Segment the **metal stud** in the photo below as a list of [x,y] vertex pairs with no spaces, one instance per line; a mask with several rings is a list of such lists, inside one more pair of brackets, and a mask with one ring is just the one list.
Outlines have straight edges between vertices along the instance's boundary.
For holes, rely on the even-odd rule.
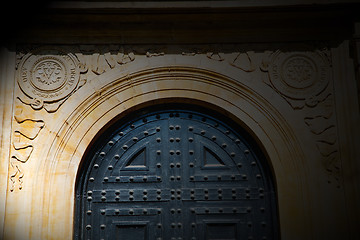
[[86,229],[89,230],[91,229],[91,225],[86,225]]
[[94,164],[94,166],[92,166],[96,169],[100,167],[99,166],[98,164]]
[[113,168],[112,164],[111,166],[110,164],[108,167],[108,170],[112,170]]
[[105,155],[105,152],[101,152],[99,155],[102,157],[106,156]]
[[175,128],[176,130],[180,130],[181,128],[181,126],[180,125],[176,125]]
[[187,139],[190,141],[188,142],[193,142],[195,140],[192,138]]
[[104,177],[104,181],[106,182],[110,179],[108,177]]
[[132,139],[135,143],[136,141],[137,143],[138,139],[137,137],[133,137]]
[[90,182],[94,182],[94,178],[92,177],[90,177],[89,180]]
[[156,140],[157,142],[161,142],[161,138],[157,138]]
[[204,130],[203,129],[200,133],[202,134],[200,135],[205,135],[206,131]]
[[105,224],[101,224],[100,227],[101,229],[105,229],[106,225]]

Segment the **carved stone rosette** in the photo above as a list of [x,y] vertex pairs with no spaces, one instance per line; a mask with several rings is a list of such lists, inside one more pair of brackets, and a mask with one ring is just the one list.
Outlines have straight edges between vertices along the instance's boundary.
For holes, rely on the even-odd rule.
[[22,102],[30,105],[33,109],[37,110],[43,107],[49,112],[53,112],[56,111],[66,98],[72,94],[78,87],[80,71],[79,66],[79,62],[74,54],[67,53],[60,49],[45,49],[43,48],[27,54],[24,56],[19,64],[18,70],[17,81],[22,91],[26,96],[21,98]]
[[297,52],[287,53],[277,51],[271,56],[270,65],[268,69],[272,86],[285,97],[296,100],[303,100],[308,101],[317,96],[328,86],[329,80],[329,65],[321,55],[315,52],[303,52],[295,53]]

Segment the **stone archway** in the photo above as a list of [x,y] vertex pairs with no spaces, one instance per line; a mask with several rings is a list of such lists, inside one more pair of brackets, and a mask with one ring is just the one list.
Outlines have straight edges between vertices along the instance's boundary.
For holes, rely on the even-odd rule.
[[[301,180],[300,173],[306,173],[304,157],[296,137],[280,113],[257,92],[235,79],[206,69],[173,66],[148,68],[144,70],[140,65],[137,69],[129,69],[132,73],[117,70],[102,75],[95,79],[71,97],[58,112],[63,118],[57,120],[60,127],[49,138],[51,145],[44,164],[38,166],[38,174],[34,182],[40,186],[37,190],[46,194],[38,194],[33,201],[32,214],[33,220],[44,219],[32,229],[32,235],[56,239],[71,239],[73,232],[75,180],[82,159],[88,147],[102,128],[110,122],[142,107],[156,103],[170,102],[187,103],[195,101],[209,108],[213,108],[226,115],[248,130],[260,145],[266,155],[276,180],[275,184],[278,193],[279,217],[282,238],[286,239],[307,238],[311,232],[304,231],[306,225],[311,224],[307,220],[307,211],[303,203],[306,193],[303,189],[306,183]],[[47,194],[46,189],[51,189],[52,194]],[[42,204],[41,211],[38,204],[39,200]],[[71,201],[61,201],[61,199],[71,199]]]

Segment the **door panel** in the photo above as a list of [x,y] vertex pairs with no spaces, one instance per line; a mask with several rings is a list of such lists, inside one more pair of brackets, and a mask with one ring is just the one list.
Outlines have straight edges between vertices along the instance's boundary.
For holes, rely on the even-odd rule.
[[224,118],[217,119],[205,114],[192,111],[172,109],[143,114],[119,125],[112,133],[106,134],[99,140],[96,148],[88,158],[88,166],[84,171],[78,187],[77,204],[78,215],[76,237],[83,239],[211,239],[275,239],[277,235],[276,204],[270,175],[261,156],[249,142],[242,131],[236,131],[228,125]]

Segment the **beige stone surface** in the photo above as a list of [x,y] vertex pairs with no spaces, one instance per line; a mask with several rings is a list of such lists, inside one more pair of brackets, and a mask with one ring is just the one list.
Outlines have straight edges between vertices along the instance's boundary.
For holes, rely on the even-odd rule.
[[[2,121],[0,205],[1,223],[4,239],[72,239],[73,229],[75,187],[78,170],[85,153],[98,133],[112,121],[142,107],[167,102],[191,103],[218,111],[229,116],[251,133],[263,150],[272,169],[276,185],[281,237],[285,239],[354,239],[359,210],[356,202],[359,198],[359,151],[356,144],[359,140],[359,117],[353,69],[344,61],[350,61],[346,42],[331,50],[295,51],[289,52],[281,51],[214,53],[157,53],[139,54],[131,52],[87,53],[64,51],[60,53],[38,48],[33,60],[18,54],[17,69],[10,63],[16,57],[14,52],[4,52],[5,60],[12,71],[2,74],[1,97],[7,99],[1,106]],[[46,64],[51,64],[59,71],[47,72]],[[72,91],[61,91],[70,86]],[[29,80],[38,83],[30,85]],[[77,67],[72,76],[73,66]]]

